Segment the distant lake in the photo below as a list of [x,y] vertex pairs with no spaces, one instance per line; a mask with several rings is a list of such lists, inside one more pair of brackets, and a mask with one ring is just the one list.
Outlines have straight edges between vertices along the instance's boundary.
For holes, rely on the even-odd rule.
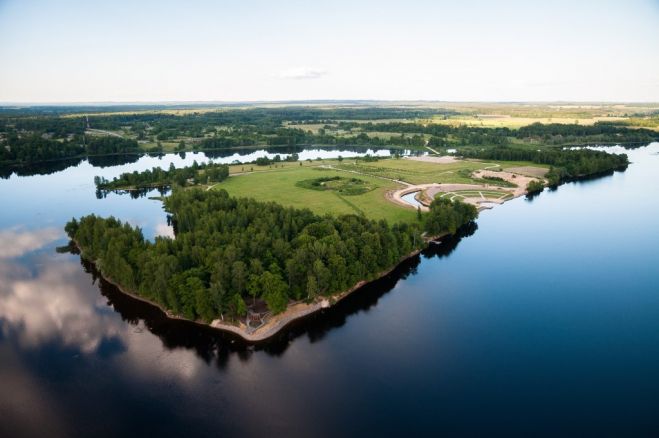
[[[119,294],[76,256],[55,250],[68,242],[62,229],[67,220],[87,214],[112,215],[142,227],[146,237],[171,233],[160,201],[112,193],[97,199],[92,177],[112,178],[123,172],[208,161],[213,154],[194,153],[57,163],[32,169],[33,176],[12,175],[0,180],[0,385],[0,436],[220,436],[406,436],[420,434],[458,436],[657,436],[659,422],[659,142],[639,149],[606,148],[628,154],[632,163],[626,171],[583,182],[570,183],[529,200],[519,198],[481,213],[477,225],[403,263],[394,273],[361,290],[333,308],[299,322],[270,343],[254,347],[219,332],[165,319],[156,309]],[[302,159],[366,153],[362,150],[238,151],[212,157],[215,161],[230,162],[296,152]],[[389,150],[373,150],[371,155],[389,155]]]

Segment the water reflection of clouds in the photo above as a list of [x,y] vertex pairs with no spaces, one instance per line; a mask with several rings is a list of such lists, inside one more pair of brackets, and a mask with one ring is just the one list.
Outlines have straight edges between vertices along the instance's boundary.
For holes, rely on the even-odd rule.
[[40,249],[56,240],[62,236],[62,232],[54,228],[46,228],[35,230],[26,230],[19,227],[13,227],[8,229],[0,230],[0,259],[20,257],[30,252]]
[[14,338],[24,347],[37,347],[44,343],[56,341],[64,346],[76,348],[85,353],[95,353],[104,340],[115,338],[120,330],[111,320],[110,316],[98,311],[96,297],[89,293],[87,284],[76,280],[80,270],[80,266],[67,261],[59,262],[48,260],[44,267],[33,275],[19,265],[4,265],[0,270],[0,318],[3,335]]
[[[32,231],[9,229],[0,232],[4,253],[0,260],[0,332],[5,339],[12,339],[21,349],[39,349],[46,345],[57,345],[108,360],[115,358],[130,363],[131,374],[161,376],[166,375],[185,380],[193,379],[205,364],[190,350],[171,351],[145,328],[141,320],[137,326],[127,324],[108,304],[108,299],[100,294],[97,287],[92,285],[90,275],[83,270],[76,258],[55,253],[41,254],[35,252],[48,246],[61,237],[61,233],[54,229],[41,229]],[[158,235],[169,235],[171,228],[161,223],[158,227]],[[166,357],[167,360],[153,361],[157,357]]]

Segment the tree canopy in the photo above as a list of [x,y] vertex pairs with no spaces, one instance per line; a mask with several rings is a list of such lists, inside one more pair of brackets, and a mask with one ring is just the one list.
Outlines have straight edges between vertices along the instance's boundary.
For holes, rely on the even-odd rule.
[[475,207],[444,200],[435,201],[422,223],[402,223],[390,225],[385,221],[373,221],[357,215],[319,216],[306,209],[287,208],[272,202],[265,203],[246,198],[231,198],[225,190],[175,189],[172,195],[165,199],[165,208],[172,216],[176,238],[158,237],[152,242],[144,238],[141,230],[111,217],[106,219],[91,215],[70,221],[66,226],[67,233],[81,248],[83,257],[96,262],[102,273],[125,289],[155,302],[186,318],[208,321],[222,316],[235,317],[243,314],[250,299],[262,298],[273,313],[282,312],[291,300],[305,300],[342,291],[363,280],[370,280],[394,266],[404,257],[426,245],[422,234],[436,235],[455,230],[476,217]]

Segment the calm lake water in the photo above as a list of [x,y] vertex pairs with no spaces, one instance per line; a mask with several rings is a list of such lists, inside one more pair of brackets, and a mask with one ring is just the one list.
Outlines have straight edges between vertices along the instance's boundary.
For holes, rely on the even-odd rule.
[[55,248],[67,243],[62,228],[68,219],[86,214],[113,215],[143,227],[146,236],[171,233],[159,201],[113,194],[98,200],[92,181],[94,174],[110,178],[124,171],[202,161],[201,155],[144,157],[133,163],[97,168],[85,161],[52,174],[0,179],[0,436],[151,436],[212,435],[221,436],[361,436],[428,433],[433,435],[584,436],[659,436],[659,142],[648,147],[627,151],[633,164],[624,172],[547,191],[530,201],[521,198],[481,213],[476,226],[406,262],[391,275],[367,287],[332,309],[295,325],[271,343],[253,348],[217,332],[168,321],[150,306],[134,302],[99,280],[75,255],[56,253]]

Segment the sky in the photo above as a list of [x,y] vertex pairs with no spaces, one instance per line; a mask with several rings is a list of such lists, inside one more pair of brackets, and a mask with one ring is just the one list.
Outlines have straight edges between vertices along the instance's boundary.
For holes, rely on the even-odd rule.
[[610,101],[659,102],[659,0],[445,1],[266,1],[244,0],[237,1],[41,0],[0,0],[0,103],[164,102],[181,101],[259,101],[339,99],[475,101]]

